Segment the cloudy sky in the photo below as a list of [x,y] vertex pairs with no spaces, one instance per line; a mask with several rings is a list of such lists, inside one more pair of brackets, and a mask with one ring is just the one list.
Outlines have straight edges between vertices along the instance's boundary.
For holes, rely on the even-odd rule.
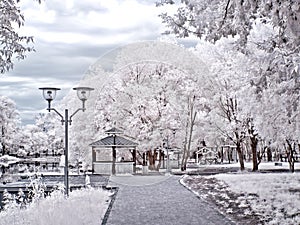
[[6,95],[15,101],[21,114],[23,124],[33,123],[34,114],[44,110],[47,106],[46,101],[44,101],[38,88],[45,86],[54,86],[62,89],[58,95],[58,100],[63,97],[68,91],[78,83],[89,66],[105,53],[119,46],[137,41],[148,40],[157,40],[164,29],[160,19],[157,15],[163,10],[155,7],[155,0],[46,0],[39,4],[33,0],[22,0],[20,5],[25,17],[25,27],[21,29],[22,34],[31,35],[35,38],[35,45],[36,52],[29,54],[25,60],[16,63],[14,70],[1,76],[0,81],[0,95]]

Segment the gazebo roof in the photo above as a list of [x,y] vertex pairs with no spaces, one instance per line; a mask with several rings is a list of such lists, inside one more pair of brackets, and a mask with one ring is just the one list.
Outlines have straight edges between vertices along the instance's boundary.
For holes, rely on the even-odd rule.
[[111,134],[122,134],[123,132],[123,131],[114,127],[106,131],[105,132],[105,133],[110,135]]
[[[130,140],[120,136],[109,135],[111,136],[106,137],[91,144],[90,145],[90,146],[95,147],[100,147],[104,148],[109,147],[115,147],[113,146],[120,148],[129,148],[136,147],[138,144]],[[114,144],[114,140],[115,138],[115,142]]]

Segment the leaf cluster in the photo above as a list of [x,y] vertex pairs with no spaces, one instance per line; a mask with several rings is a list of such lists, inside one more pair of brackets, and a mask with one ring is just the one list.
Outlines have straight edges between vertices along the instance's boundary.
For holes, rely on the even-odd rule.
[[[240,1],[228,0],[213,0],[209,1],[201,0],[196,1],[188,0],[181,0],[182,4],[178,4],[177,11],[173,16],[163,12],[160,16],[169,29],[164,33],[168,34],[172,33],[180,37],[186,37],[193,35],[211,42],[215,42],[223,37],[238,36],[238,46],[242,48],[246,46],[251,31],[258,20],[264,23],[270,23],[275,28],[277,28],[277,35],[270,40],[273,48],[276,47],[291,48],[299,43],[300,30],[299,26],[300,10],[300,5],[299,1],[291,0],[286,1],[270,0],[244,0]],[[165,0],[156,5],[161,6],[168,4],[175,4],[174,1]]]
[[[18,4],[20,0],[14,1],[16,0],[1,0],[0,3],[0,73],[4,73],[12,69],[14,65],[13,59],[21,60],[26,57],[26,53],[34,51],[34,48],[29,44],[33,42],[33,37],[29,36],[21,35],[18,30],[23,26],[24,26],[25,20],[24,16]],[[40,3],[41,3],[41,0],[36,0]]]

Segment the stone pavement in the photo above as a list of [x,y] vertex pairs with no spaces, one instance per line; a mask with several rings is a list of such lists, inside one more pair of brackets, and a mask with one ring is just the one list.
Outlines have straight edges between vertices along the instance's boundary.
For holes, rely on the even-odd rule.
[[230,225],[236,224],[218,212],[211,204],[204,201],[195,196],[192,192],[188,190],[179,183],[180,176],[119,176],[112,176],[108,185],[120,187],[112,207],[106,224],[109,225],[180,225]]

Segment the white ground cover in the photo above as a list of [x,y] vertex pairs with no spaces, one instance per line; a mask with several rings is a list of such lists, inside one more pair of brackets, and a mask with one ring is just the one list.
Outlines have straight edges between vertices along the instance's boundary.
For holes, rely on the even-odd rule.
[[264,173],[240,172],[238,173],[222,174],[207,176],[183,176],[181,183],[201,198],[213,203],[219,210],[240,224],[251,224],[289,225],[300,224],[300,172],[292,173],[287,172],[283,173]]
[[[259,170],[271,170],[275,171],[277,170],[281,170],[286,169],[284,170],[289,170],[289,163],[287,162],[264,162],[259,164]],[[203,165],[199,165],[195,168],[187,169],[187,171],[192,171],[203,168],[223,168],[221,167],[230,168],[239,168],[240,166],[241,165],[237,162],[233,162],[235,163],[227,164],[228,163],[220,164]],[[252,163],[253,162],[245,162],[245,167],[246,169],[251,171],[253,166]],[[300,163],[296,161],[295,165],[295,169],[299,169],[300,167]],[[276,166],[275,163],[279,163],[281,164],[280,166]]]
[[213,176],[229,185],[230,190],[237,193],[243,193],[247,196],[255,195],[259,198],[248,198],[252,208],[257,214],[262,216],[268,220],[267,224],[300,224],[300,173],[270,173],[266,174],[254,173],[242,173],[240,174],[220,174]]
[[110,199],[110,193],[101,189],[96,189],[90,188],[88,189],[77,190],[70,192],[69,198],[65,198],[64,194],[58,191],[53,193],[52,195],[31,204],[26,209],[21,209],[18,207],[12,207],[7,210],[0,212],[0,225],[45,225],[64,224],[81,225],[85,224],[92,225],[101,224],[101,222],[107,209]]

